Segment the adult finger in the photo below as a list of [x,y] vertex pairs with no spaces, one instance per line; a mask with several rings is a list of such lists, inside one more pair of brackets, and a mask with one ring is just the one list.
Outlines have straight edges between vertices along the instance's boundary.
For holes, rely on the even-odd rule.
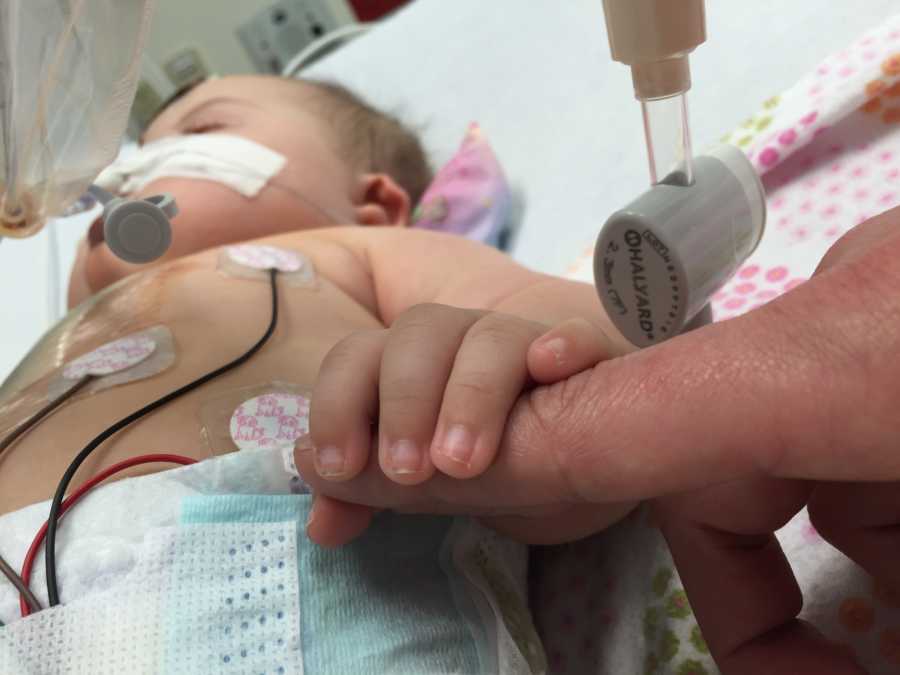
[[658,522],[669,546],[695,615],[711,653],[725,675],[758,673],[762,663],[771,675],[840,675],[861,673],[860,669],[841,647],[831,644],[815,630],[796,619],[802,605],[802,597],[789,565],[773,532],[782,526],[803,506],[811,489],[808,483],[772,479],[763,477],[736,481],[657,501],[655,505]]
[[900,589],[900,483],[821,483],[816,485],[808,505],[810,520],[818,532],[829,542],[866,570],[883,584],[895,590]]
[[832,252],[815,278],[761,309],[731,321],[707,326],[644,351],[597,365],[589,372],[531,394],[527,410],[508,428],[508,451],[538,457],[540,448],[554,456],[549,461],[568,482],[568,493],[588,501],[650,497],[759,473],[783,477],[847,480],[888,480],[900,478],[900,454],[892,450],[900,444],[900,360],[884,356],[900,352],[900,270],[900,209],[870,222]]
[[591,535],[607,528],[623,519],[638,505],[635,501],[629,503],[602,505],[567,505],[561,508],[559,512],[551,515],[487,516],[480,519],[485,525],[510,538],[529,545],[553,545],[575,541]]
[[[865,228],[830,253],[830,263],[813,279],[758,310],[737,319],[707,326],[643,351],[608,361],[554,385],[536,388],[520,398],[510,415],[498,458],[484,474],[466,481],[445,482],[440,475],[401,499],[417,503],[456,504],[461,510],[494,506],[511,515],[516,507],[555,503],[606,503],[648,498],[756,475],[834,480],[900,480],[900,422],[900,359],[884,357],[900,352],[900,231],[900,209],[858,227]],[[367,471],[351,484],[313,486],[337,497],[391,507],[397,493],[381,492],[378,478]]]

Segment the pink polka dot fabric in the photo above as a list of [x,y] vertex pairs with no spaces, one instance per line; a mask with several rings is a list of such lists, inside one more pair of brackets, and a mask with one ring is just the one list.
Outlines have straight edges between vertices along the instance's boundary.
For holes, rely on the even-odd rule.
[[862,109],[872,113],[879,112],[882,120],[889,120],[900,113],[900,101],[894,100],[892,87],[900,80],[900,41],[895,36],[898,32],[896,16],[847,48],[831,55],[790,90],[770,100],[762,112],[751,119],[752,123],[733,133],[731,140],[743,146],[762,174],[771,170],[834,126],[843,122],[851,112]]
[[716,320],[729,319],[757,308],[808,280],[831,245],[856,225],[900,204],[900,38],[900,17],[895,17],[842,51],[830,56],[792,89],[767,101],[761,112],[727,138],[743,147],[761,175],[767,194],[767,230],[759,249],[712,301]]
[[156,347],[155,340],[145,335],[129,336],[113,341],[75,359],[64,368],[63,375],[67,380],[78,380],[88,375],[95,376],[102,376],[118,372],[139,364],[152,354]]
[[758,263],[753,262],[744,265],[730,282],[723,287],[712,299],[714,314],[717,320],[727,319],[757,308],[787,291],[803,283],[807,279],[793,276],[787,264],[776,264],[765,268]]

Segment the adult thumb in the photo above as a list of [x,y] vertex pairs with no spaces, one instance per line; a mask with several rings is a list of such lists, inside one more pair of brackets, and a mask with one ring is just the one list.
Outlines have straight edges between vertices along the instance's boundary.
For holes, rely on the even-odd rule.
[[900,208],[862,224],[831,248],[813,279],[760,309],[733,320],[711,325],[646,350],[604,363],[556,385],[534,390],[513,410],[505,439],[506,453],[519,481],[533,482],[536,491],[594,502],[648,498],[752,475],[831,480],[900,480],[900,301]]

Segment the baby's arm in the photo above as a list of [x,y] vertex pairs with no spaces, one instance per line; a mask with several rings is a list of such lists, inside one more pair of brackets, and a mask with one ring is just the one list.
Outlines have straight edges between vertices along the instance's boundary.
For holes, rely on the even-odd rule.
[[384,324],[389,326],[402,314],[414,306],[427,303],[439,303],[461,308],[501,312],[549,326],[576,319],[590,322],[616,354],[630,350],[627,343],[609,321],[594,288],[590,285],[535,272],[517,263],[500,251],[460,237],[421,230],[349,227],[317,231],[315,236],[329,239],[351,252],[370,279],[370,291],[362,301],[378,314]]
[[[529,381],[554,382],[624,351],[623,341],[607,337],[612,333],[593,287],[528,271],[499,252],[462,239],[425,232],[386,230],[358,230],[323,233],[351,251],[368,277],[367,297],[361,297],[389,328],[352,334],[331,350],[322,365],[313,395],[311,425],[316,470],[330,481],[346,481],[364,471],[378,470],[396,483],[414,484],[427,480],[436,470],[455,478],[476,477],[491,465],[502,440],[508,413]],[[617,504],[614,514],[595,509],[586,520],[567,514],[566,525],[578,525],[578,532],[595,531],[631,508]],[[550,528],[539,536],[560,534],[559,528]],[[310,465],[300,455],[298,465]],[[368,461],[377,452],[378,462]],[[534,541],[535,531],[525,536]]]

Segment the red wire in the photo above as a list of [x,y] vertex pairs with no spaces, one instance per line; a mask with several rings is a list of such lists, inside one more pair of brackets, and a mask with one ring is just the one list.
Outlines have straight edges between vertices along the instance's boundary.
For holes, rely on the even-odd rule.
[[[147,454],[128,459],[111,466],[87,481],[80,486],[62,502],[60,510],[60,518],[91,489],[114,474],[136,465],[165,462],[186,465],[194,464],[197,460],[183,456],[171,454]],[[33,565],[37,554],[45,538],[49,522],[45,522],[36,535],[24,559],[21,575],[24,584],[29,585]],[[30,614],[30,609],[24,597],[20,595],[20,610],[23,618]]]

